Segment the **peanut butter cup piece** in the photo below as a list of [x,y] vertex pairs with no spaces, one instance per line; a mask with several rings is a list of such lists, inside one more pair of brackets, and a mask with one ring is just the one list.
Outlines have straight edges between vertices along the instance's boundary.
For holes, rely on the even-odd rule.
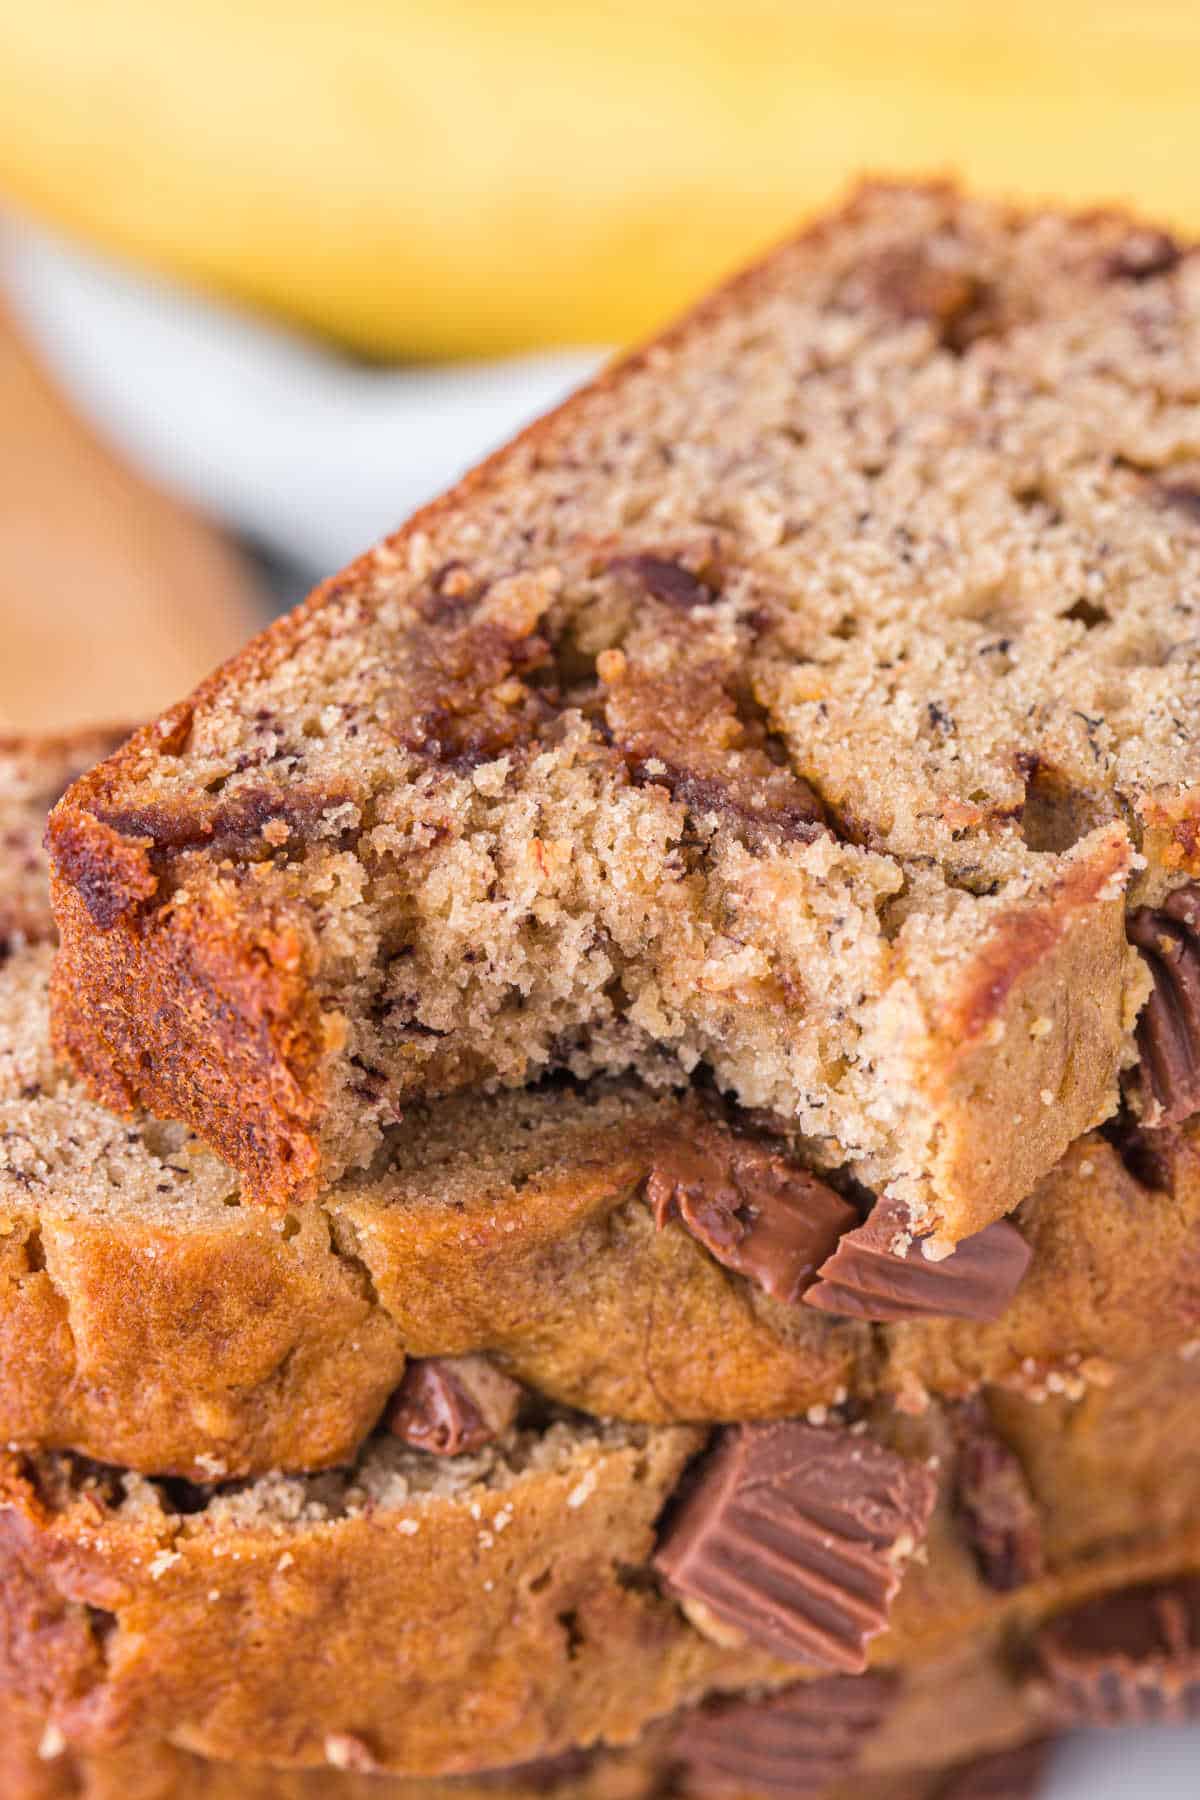
[[1160,908],[1140,908],[1130,915],[1126,934],[1147,962],[1155,985],[1139,1019],[1137,1032],[1149,1124],[1177,1125],[1200,1109],[1200,884],[1187,884],[1171,893]]
[[1045,1738],[978,1759],[954,1771],[937,1793],[937,1800],[1033,1800],[1040,1790],[1054,1739]]
[[855,1767],[865,1746],[893,1704],[900,1684],[887,1673],[871,1672],[858,1676],[836,1676],[796,1685],[765,1699],[713,1703],[682,1719],[674,1748],[684,1774],[686,1793],[699,1797],[751,1792],[777,1796],[782,1800],[807,1800],[821,1794]]
[[1016,1454],[991,1428],[984,1405],[977,1397],[958,1408],[955,1421],[959,1440],[955,1487],[955,1503],[984,1581],[995,1590],[1008,1591],[1040,1578],[1044,1565],[1040,1516],[1024,1470]]
[[659,1229],[675,1218],[724,1266],[753,1281],[774,1299],[793,1304],[816,1278],[817,1271],[858,1216],[855,1210],[821,1181],[778,1152],[753,1142],[701,1130],[690,1143],[678,1138],[665,1145],[647,1182],[647,1194]]
[[954,1317],[983,1322],[1001,1318],[1027,1270],[1032,1253],[1017,1228],[1002,1220],[961,1241],[952,1254],[936,1262],[925,1256],[921,1240],[912,1236],[905,1209],[899,1202],[880,1200],[864,1224],[841,1237],[831,1257],[820,1267],[818,1280],[803,1297],[806,1304],[837,1315],[880,1322]]
[[852,1431],[787,1422],[727,1428],[667,1522],[654,1563],[700,1626],[732,1632],[782,1658],[857,1675],[865,1669],[867,1642],[884,1630],[905,1562],[923,1540],[936,1495],[936,1482],[929,1470]]
[[510,1427],[515,1421],[521,1398],[521,1387],[478,1355],[458,1358],[433,1358],[411,1361],[387,1412],[387,1430],[414,1448],[444,1457],[480,1450]]
[[1053,1707],[1063,1722],[1109,1726],[1159,1722],[1186,1722],[1200,1717],[1200,1577],[1169,1584],[1149,1584],[1100,1596],[1049,1622],[1040,1632],[1036,1647],[1041,1667],[1050,1680]]

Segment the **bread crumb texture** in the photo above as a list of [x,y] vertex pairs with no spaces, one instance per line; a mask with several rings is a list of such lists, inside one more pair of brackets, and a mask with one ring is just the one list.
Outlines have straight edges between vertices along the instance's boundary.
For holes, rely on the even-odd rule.
[[550,1068],[678,1083],[702,1065],[742,1104],[783,1114],[948,1244],[1017,1203],[1078,1134],[1113,1111],[1147,977],[1123,934],[1125,902],[1153,900],[1200,867],[1195,798],[1200,530],[1200,257],[1116,214],[1018,214],[937,188],[870,188],[550,417],[341,576],[70,793],[50,829],[64,948],[57,994],[58,1036],[106,1099],[184,1118],[277,1202],[368,1159],[412,1099],[470,1085],[524,1085]]
[[[745,1644],[720,1643],[693,1625],[651,1572],[660,1522],[705,1434],[691,1429],[604,1425],[565,1414],[510,1432],[480,1453],[442,1460],[380,1438],[349,1468],[320,1475],[203,1485],[147,1478],[65,1456],[0,1457],[0,1540],[6,1629],[0,1637],[0,1692],[43,1712],[73,1751],[167,1740],[179,1749],[252,1764],[328,1768],[328,1739],[354,1739],[380,1772],[452,1776],[596,1744],[631,1745],[649,1724],[712,1692],[765,1691],[829,1673]],[[873,1665],[903,1671],[993,1640],[1010,1645],[1046,1616],[1096,1593],[1200,1566],[1195,1514],[1197,1370],[1170,1354],[1080,1401],[999,1396],[969,1409],[932,1403],[918,1417],[881,1404],[860,1417],[855,1431],[931,1472],[939,1491],[923,1546],[907,1561],[886,1631],[871,1644]]]

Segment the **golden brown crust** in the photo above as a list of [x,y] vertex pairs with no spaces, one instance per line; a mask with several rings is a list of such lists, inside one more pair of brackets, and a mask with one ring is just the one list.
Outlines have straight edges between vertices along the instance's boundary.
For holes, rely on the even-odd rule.
[[[767,1299],[754,1282],[725,1270],[677,1219],[656,1229],[647,1189],[674,1149],[706,1144],[713,1164],[728,1128],[685,1104],[617,1087],[556,1120],[555,1096],[443,1105],[408,1141],[411,1159],[393,1171],[343,1185],[285,1222],[237,1203],[234,1176],[191,1146],[161,1157],[77,1094],[0,1102],[0,1128],[21,1134],[0,1147],[0,1441],[78,1451],[151,1473],[236,1475],[334,1465],[355,1453],[402,1376],[406,1357],[486,1352],[535,1391],[598,1415],[653,1422],[793,1416],[845,1397],[964,1395],[983,1382],[1039,1393],[1107,1380],[1123,1365],[1200,1336],[1200,1129],[1156,1134],[1149,1167],[1096,1133],[1078,1142],[1016,1215],[1035,1256],[1020,1289],[996,1323],[930,1319],[875,1328]],[[448,1160],[447,1145],[490,1122],[479,1162]],[[96,1196],[94,1169],[111,1165],[124,1185]],[[42,1157],[43,1175],[30,1180],[30,1154]]]
[[[1157,1136],[1147,1169],[1097,1135],[1082,1141],[1020,1211],[1020,1227],[1036,1250],[1032,1270],[995,1326],[934,1320],[875,1329],[769,1299],[756,1282],[724,1268],[678,1217],[657,1225],[651,1198],[681,1167],[719,1172],[733,1157],[787,1175],[790,1140],[742,1134],[757,1122],[627,1084],[442,1104],[413,1115],[393,1168],[351,1180],[283,1221],[238,1203],[237,1178],[182,1137],[142,1123],[126,1129],[87,1100],[45,1056],[44,950],[16,950],[0,973],[6,1052],[0,1067],[0,1442],[76,1451],[146,1472],[199,1479],[331,1466],[350,1458],[376,1423],[411,1356],[487,1352],[539,1393],[599,1415],[660,1423],[799,1415],[852,1396],[965,1394],[984,1381],[1035,1392],[1081,1388],[1155,1348],[1190,1342],[1200,1328],[1195,1249],[1200,1207],[1200,1140],[1192,1129]],[[41,807],[101,739],[83,733],[73,739],[0,744],[0,777],[10,838],[37,847]],[[50,931],[36,856],[21,889],[29,936]]]
[[[356,1738],[379,1768],[428,1776],[556,1754],[576,1744],[628,1744],[651,1722],[709,1691],[792,1681],[805,1672],[745,1646],[724,1646],[701,1635],[647,1577],[655,1524],[699,1438],[691,1431],[590,1434],[557,1426],[558,1438],[516,1438],[478,1462],[375,1449],[351,1482],[267,1483],[204,1502],[106,1471],[74,1473],[55,1459],[7,1459],[2,1490],[6,1576],[0,1689],[47,1713],[69,1742],[89,1749],[154,1738],[217,1757],[312,1767],[329,1760],[329,1739]],[[1026,1475],[1045,1574],[1002,1590],[957,1500],[956,1417],[931,1406],[919,1418],[877,1409],[869,1429],[904,1455],[933,1462],[942,1487],[923,1558],[911,1561],[874,1662],[902,1670],[945,1657],[992,1630],[1010,1643],[1051,1613],[1101,1591],[1199,1567],[1194,1367],[1168,1357],[1079,1410],[1008,1400],[973,1425],[1012,1447]]]
[[[53,986],[56,1052],[77,1066],[97,1069],[92,1092],[113,1110],[127,1114],[147,1102],[145,1068],[158,1070],[151,1109],[162,1117],[192,1119],[200,1096],[219,1109],[220,1129],[210,1135],[226,1157],[256,1182],[261,1168],[287,1171],[276,1198],[312,1192],[319,1167],[314,1124],[319,1112],[310,1083],[326,1052],[328,1032],[305,978],[311,959],[303,936],[289,923],[263,919],[248,930],[251,909],[236,920],[210,910],[197,926],[192,910],[164,908],[96,934],[79,890],[63,886],[57,906],[60,940],[73,950],[60,958]],[[140,862],[120,891],[153,892],[158,880]],[[238,1029],[221,1031],[213,1018],[211,996],[221,994],[219,1016],[238,1017]],[[129,996],[136,993],[156,994],[156,1005],[130,1008]],[[94,995],[108,994],[108,1003],[80,1000],[84,983]],[[102,908],[114,903],[106,886]]]
[[[46,1064],[42,952],[17,951],[0,973],[7,1045],[0,1076],[0,1442],[79,1452],[148,1473],[207,1478],[334,1466],[355,1454],[401,1379],[406,1357],[487,1353],[540,1394],[601,1416],[655,1423],[785,1417],[886,1393],[917,1406],[926,1394],[959,1396],[986,1382],[1035,1393],[1082,1389],[1154,1349],[1186,1344],[1200,1333],[1196,1249],[1200,1218],[1200,1132],[1157,1133],[1154,1156],[1122,1155],[1099,1135],[1080,1141],[1018,1213],[1020,1228],[1036,1251],[1029,1274],[995,1325],[936,1320],[874,1328],[769,1299],[756,1281],[724,1268],[679,1217],[657,1219],[651,1198],[680,1165],[717,1172],[738,1157],[787,1176],[790,1139],[757,1135],[763,1122],[622,1083],[415,1109],[391,1167],[350,1180],[283,1220],[241,1204],[236,1177],[183,1138],[140,1123],[125,1130]],[[99,740],[85,733],[73,740],[0,744],[0,799],[9,796],[9,831],[37,844],[40,807]],[[42,937],[51,924],[36,880],[25,882],[25,911]]]
[[[948,1245],[982,1227],[1018,1202],[1082,1131],[1100,1123],[1112,1111],[1111,1072],[1127,1029],[1122,977],[1126,964],[1124,885],[1131,867],[1130,846],[1123,830],[1114,830],[1083,846],[1090,854],[1073,862],[1040,902],[1003,917],[984,942],[936,1041],[943,1047],[940,1066],[929,1073],[930,1091],[940,1091],[938,1113],[944,1125],[934,1154],[941,1188],[960,1197],[950,1227],[935,1215],[925,1220],[935,1241]],[[1022,1106],[1018,1121],[1013,1116],[1014,1095]]]
[[[299,936],[281,951],[289,967],[273,967],[284,919],[271,917],[265,894],[286,891],[283,878],[274,886],[268,862],[246,857],[220,879],[206,880],[221,861],[221,830],[196,790],[199,836],[172,839],[179,817],[143,846],[136,825],[145,818],[147,796],[175,782],[165,764],[188,753],[189,722],[214,716],[228,698],[276,676],[319,644],[333,656],[340,632],[352,637],[364,617],[385,601],[399,620],[389,654],[402,679],[413,627],[401,578],[424,539],[454,555],[469,550],[484,503],[498,511],[561,454],[572,470],[570,433],[583,419],[612,425],[611,403],[647,372],[669,361],[700,332],[731,330],[741,310],[767,301],[790,257],[809,271],[828,258],[826,299],[834,314],[886,322],[893,333],[929,332],[937,356],[961,357],[1020,319],[1029,294],[995,292],[989,280],[946,262],[939,233],[953,234],[965,218],[976,243],[1026,231],[1032,244],[1045,232],[1049,273],[1085,297],[1170,273],[1177,262],[1136,269],[1125,254],[1133,226],[1115,216],[1020,221],[1002,209],[973,209],[944,188],[890,195],[896,218],[913,216],[916,242],[879,251],[877,223],[889,208],[869,189],[846,210],[712,296],[686,319],[535,427],[420,514],[373,557],[363,558],[211,679],[160,728],[146,728],[120,756],[75,789],[51,824],[59,871],[55,890],[63,937],[63,974],[56,988],[58,1042],[85,1068],[97,1091],[113,1101],[135,1095],[157,1113],[184,1117],[246,1175],[256,1196],[277,1204],[318,1191],[321,1170],[344,1167],[359,1151],[334,1138],[328,1121],[345,1077],[337,1015],[345,998],[343,979],[320,956],[303,904],[284,904]],[[1130,1023],[1121,1003],[1131,964],[1120,945],[1121,886],[1130,873],[1132,846],[1122,825],[1113,824],[1105,843],[1094,844],[1096,881],[1069,879],[1055,901],[1013,907],[1031,929],[1001,924],[985,968],[966,957],[958,976],[914,999],[914,1017],[902,1029],[912,1055],[879,1072],[887,1103],[912,1112],[896,1143],[863,1142],[876,1179],[899,1178],[910,1187],[915,1210],[947,1244],[1014,1203],[1073,1137],[1114,1107],[1119,1061]],[[393,1101],[497,1074],[486,1045],[474,1041],[404,1045],[389,1068]],[[934,786],[944,823],[984,844],[1015,831],[1026,803],[1021,782],[1006,775],[987,804],[975,806]],[[763,742],[742,728],[772,701],[767,689],[783,664],[762,671],[754,692],[735,696],[719,681],[733,734],[719,754],[752,761],[740,773],[774,794]],[[730,990],[729,1008],[758,1009],[763,1030],[786,1040],[789,1015],[805,1007],[805,982],[791,970],[754,978]],[[705,798],[679,785],[661,757],[623,751],[609,719],[608,768],[615,782],[661,782],[654,806],[704,812]],[[1083,982],[1090,1001],[1073,1021],[1057,1007],[1050,1036],[1016,1052],[1015,1037],[1034,1004]],[[479,745],[468,729],[466,758],[454,730],[443,744],[427,721],[414,735],[409,720],[392,734],[418,761],[395,774],[398,785],[421,780],[420,756],[434,742],[455,762],[470,764]],[[1085,792],[1098,828],[1112,818],[1149,816],[1157,802],[1142,782],[1123,809],[1108,792]],[[853,844],[873,845],[883,828],[860,820],[849,801],[827,813]],[[93,865],[85,817],[123,835],[127,847]],[[718,1057],[723,1014],[707,999],[700,1052]],[[485,696],[488,710],[506,685],[516,685],[521,720],[542,694],[510,674]],[[965,881],[951,868],[951,895],[994,893],[967,858]],[[557,572],[548,554],[544,565],[512,575],[512,582],[544,583],[548,606]],[[609,571],[656,549],[633,538],[599,564]],[[690,612],[704,612],[704,596],[676,582],[670,603]],[[992,760],[1033,768],[1039,757],[1015,742]],[[979,613],[950,611],[951,621],[991,617],[983,602],[993,598],[1002,617],[1007,598],[984,587]],[[1044,504],[1035,481],[1005,499],[1035,511]],[[961,1011],[967,1018],[966,1047],[958,1047],[945,1021]],[[953,720],[931,699],[931,731],[953,734]],[[570,1054],[547,1026],[536,1055]],[[877,1121],[880,1112],[853,1099],[846,1118]],[[514,641],[533,644],[536,610],[516,631]],[[513,1058],[498,1070],[501,1080],[525,1080]],[[1045,1090],[1055,1095],[1054,1115],[1033,1113]],[[894,871],[898,887],[912,867],[903,852]],[[867,251],[861,268],[853,260],[860,228]],[[1001,1050],[988,1034],[1002,1025],[1008,1040]],[[998,1145],[991,1159],[978,1155],[983,1139]],[[1090,734],[1105,723],[1078,711]],[[596,1012],[611,1004],[614,988],[604,987]],[[721,524],[709,536],[736,536],[736,527]],[[1063,847],[1029,843],[1028,848],[1056,855]],[[1116,775],[1095,775],[1099,787],[1113,788]],[[702,933],[725,914],[702,915]],[[1088,618],[1068,611],[1053,616],[1078,623]],[[433,1039],[455,1035],[421,1023]],[[255,970],[269,995],[254,995]],[[1053,529],[1054,508],[1046,501],[1047,529]],[[433,714],[455,715],[440,699]],[[807,783],[807,771],[793,767],[794,780]],[[579,580],[594,578],[585,560]],[[230,757],[236,778],[246,767]],[[840,1072],[847,1058],[829,1057]],[[185,900],[175,907],[176,882]]]

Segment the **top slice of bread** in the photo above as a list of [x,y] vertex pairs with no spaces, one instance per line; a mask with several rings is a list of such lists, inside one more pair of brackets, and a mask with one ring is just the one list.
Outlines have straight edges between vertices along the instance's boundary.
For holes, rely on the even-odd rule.
[[873,188],[780,251],[535,427],[282,622],[65,797],[50,826],[62,947],[56,987],[57,1037],[107,1103],[183,1118],[276,1203],[365,1161],[410,1099],[477,1084],[521,1085],[551,1066],[679,1080],[702,1062],[741,1103],[784,1114],[948,1245],[1015,1204],[1078,1134],[1113,1111],[1149,978],[1124,936],[1125,914],[1199,872],[1196,610],[1200,602],[1200,257],[1118,214],[1020,214],[936,188]]

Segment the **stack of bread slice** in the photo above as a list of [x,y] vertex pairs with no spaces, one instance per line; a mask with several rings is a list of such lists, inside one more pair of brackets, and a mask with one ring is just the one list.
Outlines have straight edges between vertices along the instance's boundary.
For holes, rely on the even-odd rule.
[[1048,1742],[1073,1723],[1185,1719],[1200,1708],[1200,573],[1200,256],[1118,215],[1019,215],[936,188],[870,188],[533,429],[128,742],[10,742],[0,771],[7,957],[0,971],[0,1667],[5,1795],[568,1800],[996,1800],[1033,1793]]

